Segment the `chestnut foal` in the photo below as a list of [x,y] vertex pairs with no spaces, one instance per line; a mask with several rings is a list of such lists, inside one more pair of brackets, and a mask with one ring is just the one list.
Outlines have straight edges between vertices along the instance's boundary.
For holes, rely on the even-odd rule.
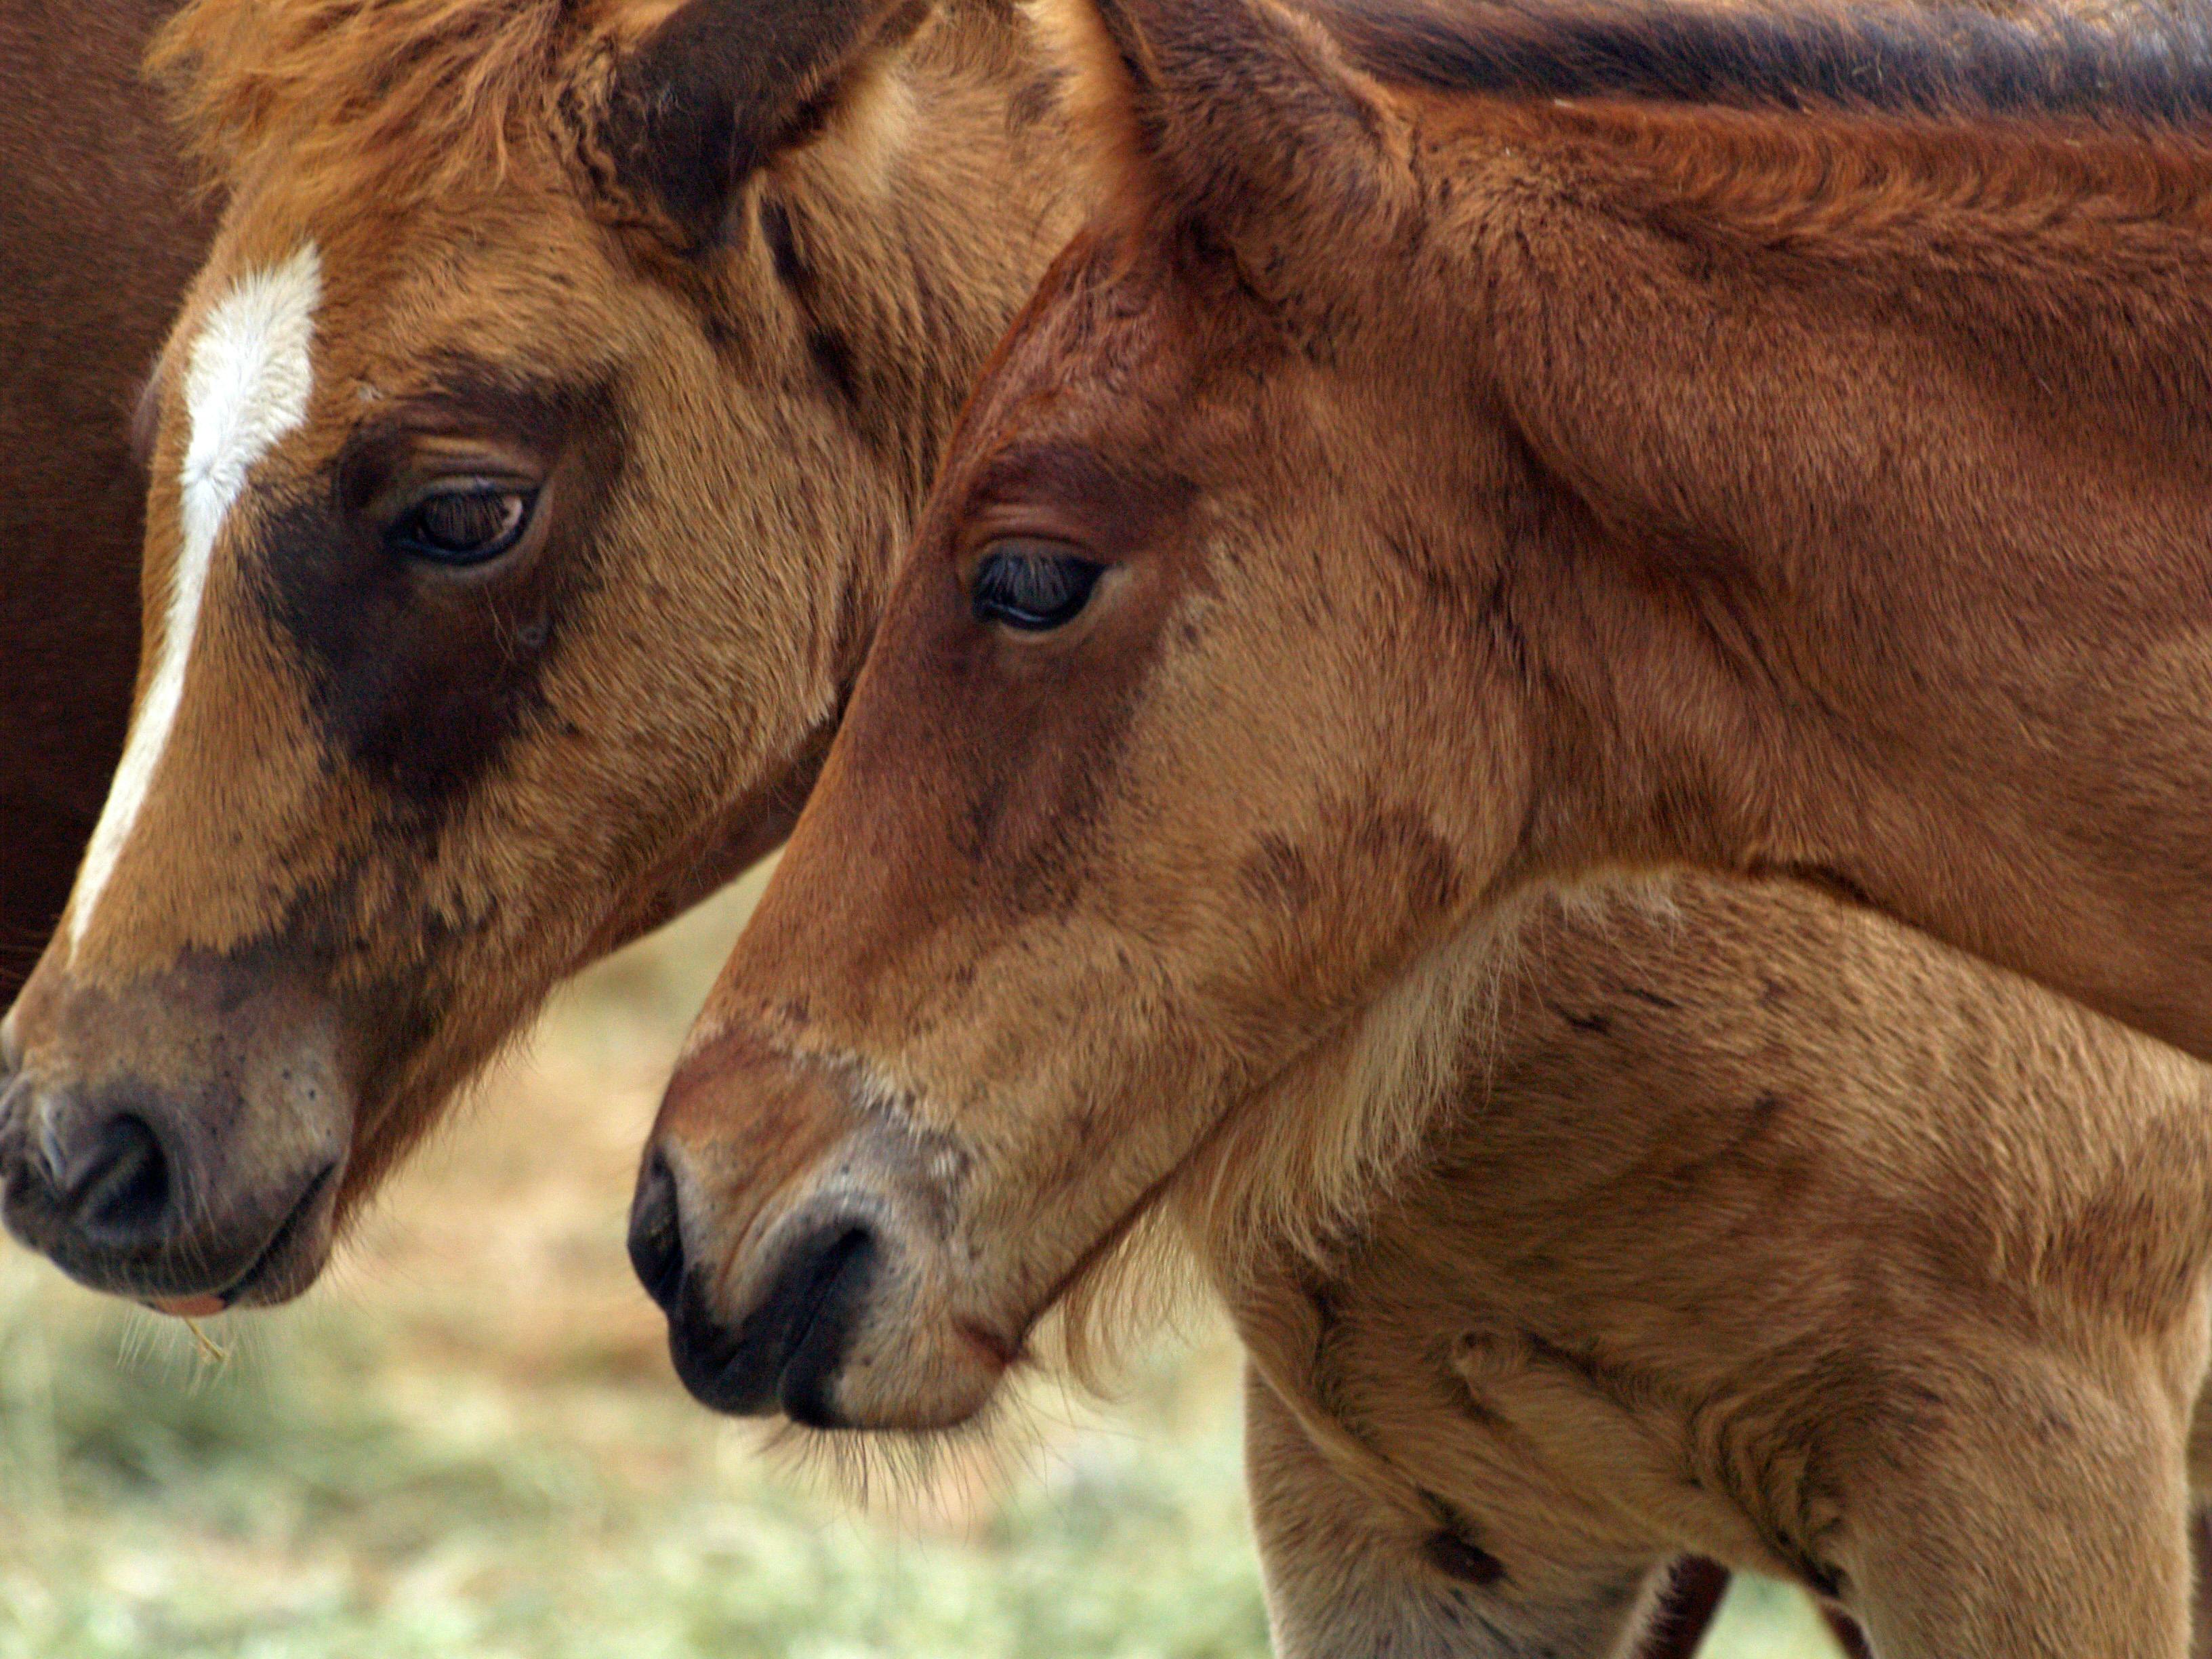
[[[641,1189],[637,1240],[694,1387],[724,1406],[897,1429],[961,1421],[987,1398],[1036,1319],[1204,1170],[1292,1242],[1326,1237],[1403,1150],[1516,892],[1603,866],[1682,860],[1814,876],[2197,1050],[2212,1047],[2202,905],[2203,717],[2212,155],[2185,130],[2212,87],[2194,23],[2153,38],[2094,34],[2051,19],[1483,8],[1456,26],[1364,19],[1366,61],[1398,57],[1389,82],[1353,73],[1319,32],[1261,1],[1123,0],[1067,15],[1109,211],[1050,273],[972,402],[815,798],[679,1073]],[[1708,1495],[1745,1513],[1734,1558],[1790,1565],[1868,1612],[1895,1654],[2179,1653],[2186,1639],[2183,1447],[2203,1363],[2203,1170],[2191,1074],[2121,1089],[2097,1127],[2167,1155],[2151,1174],[2053,1196],[2041,1166],[2080,1149],[2034,1096],[1982,1101],[2038,1158],[1984,1162],[1995,1208],[2083,1267],[2047,1291],[2044,1257],[1978,1251],[1966,1206],[1928,1270],[1960,1304],[1919,1449],[1907,1389],[1838,1465]],[[1358,1086],[1316,1097],[1291,1085],[1349,1042]],[[1816,1350],[1794,1428],[1835,1427]],[[1992,1132],[1967,1112],[1931,1168],[1957,1167]],[[1838,1350],[1876,1358],[1877,1294]],[[2056,1435],[2080,1449],[2029,1468],[2020,1445]],[[1913,1561],[1964,1531],[1947,1575]]]
[[[159,464],[147,597],[152,695],[172,630],[211,642],[151,715],[118,823],[163,856],[103,848],[91,896],[143,922],[103,944],[80,910],[1,1044],[12,1079],[0,1152],[14,1226],[92,1282],[191,1308],[281,1299],[310,1283],[354,1207],[556,978],[678,908],[779,840],[812,772],[951,415],[989,346],[1071,225],[1046,66],[1018,15],[989,0],[937,7],[688,5],[211,0],[190,9],[160,54],[191,135],[228,189],[220,246],[137,63],[168,0],[29,1],[0,16],[0,82],[22,120],[0,129],[20,209],[0,222],[7,372],[0,518],[16,579],[0,603],[11,669],[0,729],[15,758],[0,893],[0,999],[12,992],[61,905],[120,746],[136,641],[143,471],[129,457],[129,410],[196,261],[208,264],[143,415],[143,444]],[[177,629],[182,472],[222,434],[244,466],[196,473],[228,501],[186,629]],[[204,422],[191,362],[255,365],[267,420]],[[311,361],[299,426],[282,431],[284,339]],[[346,839],[363,824],[402,829],[376,856]],[[98,1223],[49,1190],[72,1172]]]
[[815,770],[957,405],[1068,223],[1046,65],[1022,20],[994,0],[955,0],[934,12],[887,0],[764,8],[750,1],[200,0],[180,11],[157,52],[191,136],[227,189],[221,229],[163,354],[152,398],[144,669],[129,744],[62,924],[1,1030],[0,1173],[10,1230],[90,1285],[189,1311],[281,1302],[312,1283],[352,1212],[558,979],[714,889],[781,841]]
[[[192,100],[242,195],[199,305],[212,312],[263,239],[317,234],[316,394],[304,422],[240,479],[227,530],[253,524],[255,549],[214,548],[198,623],[221,675],[267,647],[280,659],[264,699],[210,723],[181,682],[162,787],[202,808],[189,830],[234,834],[221,865],[100,866],[109,911],[141,905],[189,942],[275,902],[286,916],[257,951],[176,963],[168,995],[68,982],[65,953],[47,1013],[81,1012],[74,1034],[23,1057],[48,1106],[130,1083],[172,1139],[159,1158],[125,1158],[258,1225],[254,1190],[323,1169],[296,1114],[267,1112],[288,1039],[340,1054],[303,1103],[335,1115],[348,1197],[366,1194],[462,1077],[558,974],[680,902],[775,835],[811,763],[743,760],[789,725],[774,696],[834,708],[875,603],[869,565],[790,568],[787,538],[879,547],[897,533],[952,398],[1057,224],[1047,144],[982,116],[1042,106],[1018,34],[982,6],[910,35],[860,7],[790,14],[807,27],[761,52],[748,8],[696,3],[683,9],[547,7],[202,6],[181,44],[202,67]],[[650,435],[664,404],[723,405],[722,450],[676,453],[649,441],[611,512],[568,501],[555,538],[517,537],[454,605],[356,569],[352,618],[402,651],[347,656],[307,640],[324,699],[294,731],[288,632],[312,612],[258,619],[229,561],[259,570],[265,544],[314,551],[287,498],[319,490],[380,426],[434,485],[470,450],[498,449],[502,467],[546,465],[540,404],[489,396],[502,373],[567,366],[580,314],[611,343],[645,338],[672,296],[722,347],[722,381],[669,372],[624,380],[629,422]],[[742,698],[689,652],[678,682],[645,686],[660,717],[645,733],[620,714],[677,615],[694,621],[735,588],[738,613],[772,588],[796,599],[820,580],[823,600],[800,630],[831,641],[831,676],[762,672]],[[232,1289],[272,1299],[306,1282],[327,1246],[328,1182],[313,1179]],[[730,538],[760,561],[736,574],[640,557],[653,530],[723,525],[731,500],[753,503]],[[432,817],[436,834],[410,867],[325,858],[348,818]],[[480,714],[537,696],[532,593],[562,627],[560,693],[528,731],[439,713],[455,700]],[[499,539],[503,473],[437,515],[443,540]],[[426,703],[414,669],[467,633],[473,594],[503,648],[459,660]],[[572,568],[604,556],[641,595],[628,635]],[[638,129],[599,118],[599,71],[676,118]],[[860,488],[825,503],[808,483],[857,431]],[[434,408],[417,357],[490,371]],[[308,286],[298,270],[252,319],[271,343]],[[286,757],[318,750],[330,799],[301,808]],[[590,790],[556,794],[531,782],[548,739]],[[727,778],[649,763],[662,750],[741,756]],[[168,612],[170,536],[157,526],[152,606]],[[390,94],[378,107],[338,94],[366,64]],[[583,172],[547,171],[546,137],[577,140]],[[129,1053],[99,1011],[120,996],[136,1008]],[[551,185],[550,197],[507,187],[497,214],[480,213],[489,179]],[[184,449],[175,363],[158,423]],[[617,228],[612,247],[574,235],[575,208]],[[734,130],[745,142],[690,167],[685,149]],[[823,386],[850,398],[811,426],[807,402]],[[255,850],[261,808],[292,837]],[[751,475],[782,452],[797,464],[793,481]],[[101,1246],[74,1240],[72,1260],[98,1275]],[[635,830],[611,845],[591,826],[611,817]],[[345,500],[349,526],[392,507]],[[544,109],[560,117],[541,130],[501,126]],[[654,63],[696,70],[656,90]],[[556,582],[515,597],[523,568]],[[424,717],[412,727],[385,718],[398,703]],[[125,1120],[75,1112],[88,1133]],[[566,285],[539,293],[549,259]],[[384,263],[337,257],[374,246]]]

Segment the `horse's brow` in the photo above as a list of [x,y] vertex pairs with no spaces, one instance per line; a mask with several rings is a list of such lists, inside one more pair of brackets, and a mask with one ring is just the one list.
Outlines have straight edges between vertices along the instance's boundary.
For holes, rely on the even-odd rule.
[[461,426],[495,430],[550,447],[581,414],[610,407],[614,395],[610,381],[603,378],[557,376],[522,372],[486,362],[451,359],[434,367],[423,382],[379,401],[351,429],[340,465],[361,464],[426,436]]
[[1156,536],[1163,526],[1187,511],[1199,492],[1192,480],[1146,456],[1125,459],[1091,444],[1065,438],[1018,443],[981,462],[960,495],[960,519],[972,525],[999,510],[1018,516],[1026,509],[1055,520],[1103,556],[1128,554]]
[[1040,498],[1091,508],[1109,508],[1126,489],[1127,481],[1092,447],[1065,440],[1018,444],[1001,451],[980,463],[969,479],[963,499],[966,511],[972,513],[992,507],[1035,501]]

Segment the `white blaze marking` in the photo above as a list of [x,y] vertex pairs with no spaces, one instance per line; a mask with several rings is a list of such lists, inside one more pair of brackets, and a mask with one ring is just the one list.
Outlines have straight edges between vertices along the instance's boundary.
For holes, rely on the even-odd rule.
[[276,443],[305,420],[311,390],[313,321],[321,293],[319,253],[308,244],[282,265],[247,275],[211,310],[191,350],[185,384],[191,436],[180,473],[182,541],[161,631],[155,669],[133,721],[125,750],[81,869],[71,907],[71,948],[80,944],[140,813],[178,713],[211,560],[222,526],[254,466]]

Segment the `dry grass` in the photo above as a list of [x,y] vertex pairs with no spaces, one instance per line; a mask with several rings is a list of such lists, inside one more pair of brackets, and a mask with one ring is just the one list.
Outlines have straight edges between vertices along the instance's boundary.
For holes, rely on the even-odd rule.
[[[0,1246],[0,1659],[217,1655],[245,1659],[549,1659],[674,1656],[1237,1659],[1265,1653],[1263,1615],[1239,1491],[1234,1353],[1218,1333],[1143,1369],[1109,1412],[1048,1396],[1030,1411],[1016,1470],[959,1459],[897,1520],[866,1516],[762,1455],[757,1434],[698,1411],[667,1370],[660,1320],[629,1278],[622,1236],[635,1153],[678,1036],[744,908],[738,893],[596,971],[557,1002],[529,1050],[502,1069],[450,1134],[398,1183],[334,1278],[298,1310],[213,1326],[230,1359],[211,1369],[181,1329],[78,1291],[12,1247]],[[1808,1659],[1832,1651],[1784,1592],[1756,1585],[1740,1594],[1713,1659]]]

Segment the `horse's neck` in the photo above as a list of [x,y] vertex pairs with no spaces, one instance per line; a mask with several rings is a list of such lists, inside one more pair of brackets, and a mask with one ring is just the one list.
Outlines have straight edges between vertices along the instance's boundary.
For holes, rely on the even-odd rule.
[[1945,206],[1939,190],[1826,204],[1762,244],[1753,225],[1674,222],[1553,210],[1545,232],[1572,256],[1500,285],[1498,372],[1514,418],[1593,545],[1540,602],[1575,621],[1558,639],[1619,642],[1605,660],[1553,664],[1606,753],[1580,757],[1594,842],[1570,856],[1633,855],[1807,872],[2194,1050],[2212,1056],[2212,277],[2205,192],[2158,177],[2163,210],[2120,199],[2151,170],[2147,161],[2112,197],[2021,202],[2034,177],[2015,165],[2006,211]]

